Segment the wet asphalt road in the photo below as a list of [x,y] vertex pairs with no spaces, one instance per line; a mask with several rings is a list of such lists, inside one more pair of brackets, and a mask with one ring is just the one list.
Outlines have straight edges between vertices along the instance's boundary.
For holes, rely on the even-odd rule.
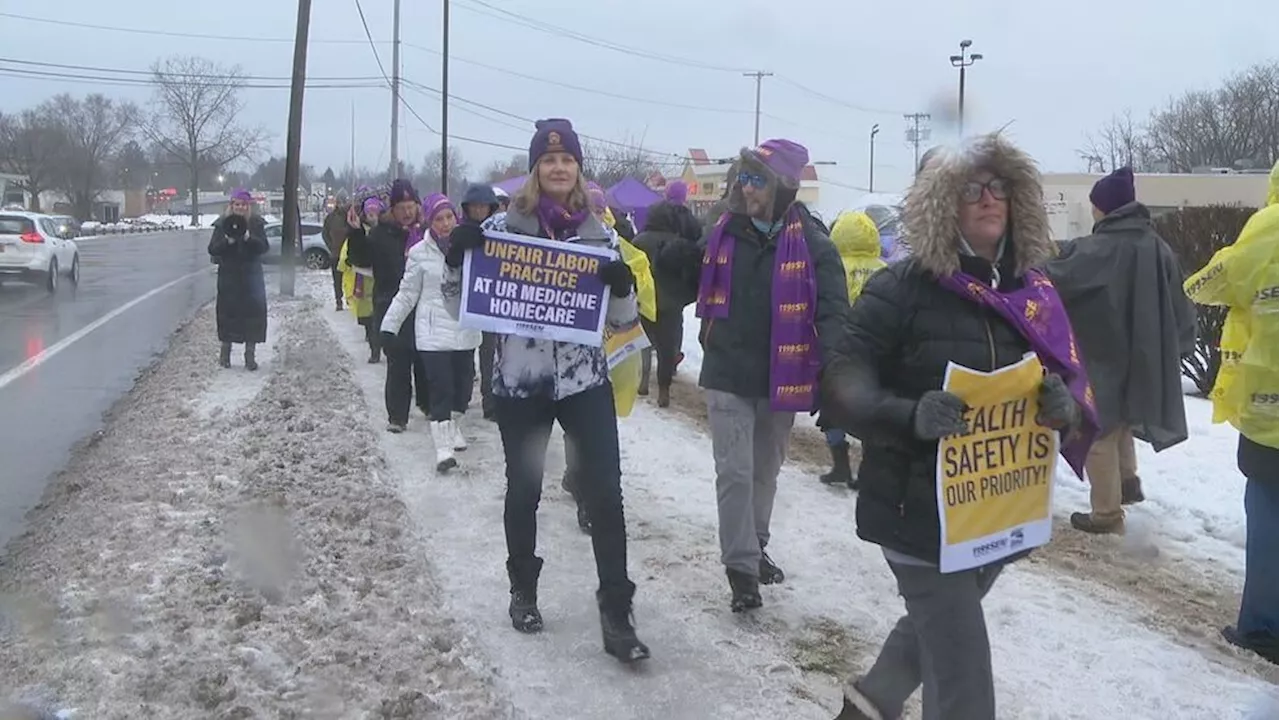
[[101,427],[102,414],[131,388],[139,372],[163,353],[174,330],[215,295],[215,277],[207,253],[208,232],[183,231],[93,239],[80,242],[82,281],[75,289],[65,279],[55,296],[38,286],[7,282],[0,286],[0,384],[10,371],[126,304],[167,283],[201,270],[205,271],[140,302],[71,343],[39,365],[0,388],[0,549],[22,529],[22,517],[40,498],[50,478],[64,466],[75,444]]

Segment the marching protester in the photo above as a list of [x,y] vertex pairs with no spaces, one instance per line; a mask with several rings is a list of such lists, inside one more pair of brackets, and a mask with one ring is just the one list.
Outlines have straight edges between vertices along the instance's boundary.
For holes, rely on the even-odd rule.
[[[373,364],[379,363],[381,359],[380,329],[374,325],[373,296],[374,281],[371,268],[357,267],[350,262],[349,245],[345,239],[346,220],[344,215],[344,240],[338,257],[337,268],[342,273],[344,298],[348,307],[356,318],[359,325],[364,329],[366,342],[370,350],[368,363]],[[364,228],[367,232],[378,223],[378,219],[384,209],[381,200],[376,197],[369,197],[360,205]]]
[[1092,235],[1059,244],[1059,257],[1046,266],[1072,321],[1080,351],[1092,385],[1102,434],[1090,450],[1086,471],[1091,488],[1091,512],[1071,514],[1072,527],[1090,533],[1124,533],[1124,505],[1140,502],[1145,498],[1137,472],[1134,437],[1147,441],[1158,453],[1188,438],[1181,380],[1181,357],[1195,350],[1196,312],[1182,289],[1183,272],[1175,254],[1156,232],[1146,205],[1136,201],[1133,171],[1125,166],[1099,180],[1089,193],[1095,221]]
[[818,230],[806,207],[795,199],[809,155],[806,148],[789,140],[770,139],[753,149],[742,149],[725,211],[704,240],[705,251],[690,242],[670,246],[667,255],[684,256],[684,265],[699,268],[696,297],[704,353],[700,382],[705,392],[715,462],[721,554],[731,589],[731,611],[740,612],[762,606],[759,585],[781,583],[786,576],[766,552],[779,471],[785,460],[796,412],[810,412],[816,405],[818,372],[841,330],[841,322],[848,305],[844,270],[834,244]]
[[[349,261],[355,266],[370,268],[374,278],[373,299],[373,324],[382,329],[385,315],[398,290],[405,268],[407,256],[412,247],[421,241],[425,232],[419,225],[422,213],[417,192],[407,180],[397,179],[392,184],[388,195],[389,212],[368,232],[353,205],[347,213]],[[387,361],[384,398],[388,419],[388,431],[399,434],[406,429],[415,392],[418,407],[429,417],[428,386],[422,361],[416,350],[414,311],[410,311],[395,335],[382,334],[382,349]]]
[[[478,225],[483,229],[488,229],[499,215],[502,204],[499,190],[484,184],[472,184],[466,190],[461,206],[463,213],[461,223]],[[479,349],[479,365],[482,415],[485,420],[495,419],[492,385],[494,350],[498,335],[494,333],[484,332]]]
[[[866,212],[851,212],[838,217],[832,229],[831,238],[839,253],[845,272],[849,301],[852,306],[870,276],[887,265],[881,259],[880,233],[875,223]],[[832,471],[820,476],[820,482],[827,485],[844,485],[851,489],[857,489],[857,484],[851,469],[850,448],[845,431],[835,427],[827,427],[823,417],[820,413],[818,425],[823,430],[832,458]]]
[[338,266],[338,259],[346,242],[347,230],[346,217],[350,208],[354,206],[354,202],[347,202],[344,198],[340,198],[332,211],[326,216],[322,226],[322,237],[328,250],[331,261],[331,270],[336,311],[341,312],[344,308],[344,277],[343,272]]
[[266,341],[267,325],[267,306],[265,280],[261,259],[269,247],[263,218],[254,211],[254,201],[250,192],[242,188],[232,191],[227,212],[215,223],[208,249],[211,260],[218,265],[216,305],[217,332],[220,343],[219,365],[224,368],[231,368],[232,344],[244,344],[244,366],[252,372],[258,369],[255,353],[256,345]]
[[497,198],[498,202],[497,212],[495,213],[495,217],[504,215],[508,210],[510,201],[510,197],[506,190],[499,187],[493,186],[493,190]]
[[[537,588],[543,562],[536,554],[537,512],[542,490],[546,450],[552,425],[557,421],[576,448],[583,472],[578,490],[589,516],[599,584],[597,595],[605,651],[626,663],[649,658],[649,648],[636,637],[631,614],[635,586],[628,577],[626,531],[620,482],[621,473],[617,421],[606,357],[601,347],[504,335],[496,345],[493,389],[506,464],[507,483],[504,516],[510,586],[509,616],[515,629],[529,634],[543,629],[543,619],[537,603]],[[590,210],[582,170],[583,153],[577,133],[567,119],[540,120],[530,144],[530,174],[503,221],[493,226],[498,231],[604,247],[611,243],[610,233]],[[636,321],[635,279],[626,263],[619,259],[601,265],[600,278],[609,289],[605,325],[620,329]],[[454,230],[446,262],[453,271],[443,287],[455,303],[461,300],[460,271],[466,252],[485,245],[481,227],[462,225]]]
[[454,207],[447,197],[439,193],[430,195],[423,204],[423,214],[429,240],[412,245],[408,253],[403,278],[382,320],[381,329],[384,337],[394,344],[402,324],[412,315],[415,325],[413,335],[416,351],[420,354],[430,389],[428,415],[433,443],[435,447],[437,472],[445,473],[458,465],[454,452],[467,450],[467,443],[459,423],[470,401],[474,380],[474,353],[481,340],[479,331],[461,328],[445,304],[442,287],[446,271],[444,260],[449,247],[449,235],[458,223]]
[[1246,518],[1245,579],[1237,623],[1221,630],[1226,641],[1276,664],[1278,651],[1277,594],[1280,584],[1280,561],[1277,556],[1278,514],[1280,510],[1280,489],[1278,485],[1278,398],[1280,394],[1280,339],[1277,277],[1280,253],[1277,237],[1280,227],[1280,164],[1272,168],[1267,204],[1249,219],[1235,243],[1218,251],[1206,266],[1187,279],[1184,289],[1196,303],[1229,307],[1221,338],[1221,367],[1211,394],[1214,422],[1228,422],[1238,430],[1237,467],[1246,478],[1244,502]]
[[[1018,364],[1032,351],[1048,372],[1038,384],[1038,411],[1030,426],[1064,431],[1063,454],[1078,470],[1092,437],[1087,379],[1073,352],[1070,324],[1050,281],[1037,270],[1053,253],[1039,174],[1031,158],[997,134],[978,137],[961,150],[940,152],[927,163],[906,195],[903,214],[913,256],[870,277],[847,316],[843,334],[823,377],[823,407],[837,427],[847,429],[863,443],[856,512],[858,537],[881,546],[907,610],[892,630],[870,670],[844,687],[844,707],[836,720],[898,718],[908,697],[923,684],[923,720],[992,720],[997,717],[990,648],[981,604],[1006,562],[996,561],[952,573],[940,570],[940,521],[937,471],[940,439],[969,432],[966,401],[944,388],[950,362],[984,374]],[[1000,459],[987,472],[1002,472]]]
[[659,261],[670,244],[697,243],[702,237],[702,228],[685,203],[688,188],[683,182],[675,181],[667,186],[664,200],[649,207],[644,229],[636,238],[634,244],[650,258],[657,293],[657,316],[655,320],[641,320],[652,347],[644,349],[641,381],[639,394],[648,396],[653,354],[657,355],[658,406],[664,408],[670,405],[670,390],[678,364],[682,358],[684,308],[696,300],[696,267],[686,264],[663,268]]

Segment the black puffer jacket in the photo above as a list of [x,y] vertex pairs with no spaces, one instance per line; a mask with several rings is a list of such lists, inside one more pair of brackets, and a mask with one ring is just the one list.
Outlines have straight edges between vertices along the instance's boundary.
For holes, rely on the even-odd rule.
[[1043,263],[1052,253],[1038,175],[1030,158],[998,137],[990,136],[976,143],[973,152],[937,160],[919,175],[908,196],[903,210],[915,255],[872,275],[846,317],[844,330],[822,380],[822,404],[826,421],[862,440],[857,514],[859,538],[934,563],[938,562],[939,524],[936,495],[937,441],[920,441],[912,432],[916,403],[923,393],[942,388],[948,361],[982,371],[995,370],[1019,362],[1031,347],[1014,327],[989,309],[964,299],[939,285],[935,279],[959,269],[989,284],[994,267],[984,259],[960,254],[955,221],[962,183],[978,167],[989,170],[1010,182],[1008,243],[998,264],[1001,291],[1021,288],[1026,270]]
[[405,269],[407,253],[408,230],[389,220],[382,221],[367,233],[363,227],[349,230],[347,238],[349,262],[352,266],[372,268],[375,284],[373,304],[383,312],[397,292]]
[[666,202],[654,204],[649,210],[644,230],[634,238],[633,244],[649,257],[656,288],[657,304],[660,313],[678,313],[696,300],[697,275],[698,267],[688,262],[669,263],[663,259],[669,247],[699,242],[702,234],[702,227],[687,207]]

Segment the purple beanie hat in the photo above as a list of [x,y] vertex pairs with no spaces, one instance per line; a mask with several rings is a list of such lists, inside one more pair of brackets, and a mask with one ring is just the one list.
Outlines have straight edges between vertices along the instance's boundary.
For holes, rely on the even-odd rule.
[[536,130],[529,147],[529,170],[533,170],[541,156],[550,152],[565,152],[574,157],[580,167],[583,163],[583,154],[579,138],[570,121],[561,118],[539,120],[535,124]]
[[428,225],[432,223],[436,216],[442,211],[447,209],[456,216],[457,212],[450,199],[445,195],[438,193],[432,193],[423,202],[423,216],[424,220]]
[[413,187],[410,181],[403,179],[396,179],[391,184],[389,201],[392,206],[406,201],[419,202],[419,196],[417,192]]
[[232,190],[229,196],[232,201],[239,201],[247,203],[254,203],[253,197],[249,190],[242,188],[237,188]]
[[362,206],[362,211],[364,215],[375,214],[381,214],[385,208],[380,198],[376,197],[370,197],[365,199]]
[[809,153],[805,147],[792,141],[783,139],[769,139],[752,149],[743,149],[742,156],[745,160],[763,165],[774,174],[783,186],[793,189],[799,188],[803,171],[809,162]]
[[676,180],[667,185],[664,195],[666,200],[675,204],[683,205],[687,202],[688,188],[687,184],[680,180]]
[[1104,214],[1109,214],[1123,206],[1135,201],[1136,197],[1134,177],[1132,168],[1126,166],[1118,169],[1096,182],[1089,195],[1092,205]]

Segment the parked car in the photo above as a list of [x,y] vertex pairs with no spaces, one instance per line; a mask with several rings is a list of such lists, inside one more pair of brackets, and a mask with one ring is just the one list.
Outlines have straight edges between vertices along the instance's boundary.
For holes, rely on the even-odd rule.
[[[324,269],[329,268],[332,261],[328,248],[322,237],[322,226],[314,224],[302,223],[302,231],[300,256],[304,265],[311,269]],[[264,258],[264,262],[273,263],[279,262],[281,257],[281,243],[283,232],[283,223],[270,223],[265,226],[269,245],[268,254]]]
[[73,285],[78,285],[80,278],[80,263],[77,244],[74,240],[59,236],[58,222],[54,217],[38,213],[24,212],[2,212],[0,216],[0,281],[12,279],[43,284],[50,293],[56,292],[61,277],[66,276]]
[[81,235],[81,224],[74,217],[65,215],[57,215],[52,217],[57,225],[59,236],[65,239],[75,239]]

